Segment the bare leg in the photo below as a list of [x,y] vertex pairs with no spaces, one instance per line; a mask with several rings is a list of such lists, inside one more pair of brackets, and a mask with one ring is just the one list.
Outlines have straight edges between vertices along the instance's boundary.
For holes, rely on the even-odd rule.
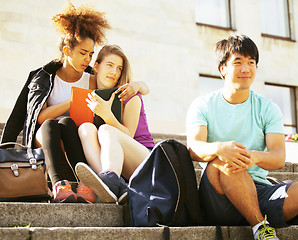
[[254,183],[249,174],[246,170],[235,174],[226,171],[223,166],[223,162],[217,158],[209,163],[206,170],[208,178],[211,183],[218,194],[225,195],[244,217],[252,227],[259,223],[258,219],[263,222],[264,218],[260,210],[258,201],[257,192]]
[[127,180],[139,165],[149,154],[149,150],[144,146],[129,136],[125,134],[116,128],[105,124],[100,127],[98,131],[98,137],[101,147],[101,152],[102,170],[108,170],[113,171],[119,176],[122,174]]
[[40,127],[36,133],[35,139],[35,143],[34,147],[37,148],[41,147],[42,145],[42,140],[41,129]]
[[101,156],[101,147],[98,140],[97,134],[97,130],[94,124],[90,123],[83,123],[79,128],[78,133],[79,131],[79,136],[81,141],[85,156],[88,163],[92,169],[99,173],[102,171],[101,159],[100,154]]
[[283,206],[283,211],[284,219],[285,221],[289,221],[298,215],[298,201],[297,203],[298,195],[298,182],[294,182],[289,188],[287,192],[288,197],[285,198]]

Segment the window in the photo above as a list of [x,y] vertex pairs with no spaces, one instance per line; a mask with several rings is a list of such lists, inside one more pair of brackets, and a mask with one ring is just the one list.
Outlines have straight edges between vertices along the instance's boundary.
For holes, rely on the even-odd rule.
[[218,27],[231,29],[231,23],[230,4],[230,0],[196,0],[196,21],[198,24],[202,24],[207,25]]
[[296,125],[296,105],[295,88],[293,87],[283,86],[277,85],[265,84],[265,97],[269,98],[279,106],[283,115],[286,134],[294,134],[297,132]]
[[261,32],[265,35],[281,37],[286,38],[291,38],[290,26],[289,19],[289,9],[288,0],[260,0],[260,4],[261,24]]
[[219,77],[203,74],[199,74],[199,96],[203,96],[208,94],[219,89],[223,87],[224,83],[224,81]]

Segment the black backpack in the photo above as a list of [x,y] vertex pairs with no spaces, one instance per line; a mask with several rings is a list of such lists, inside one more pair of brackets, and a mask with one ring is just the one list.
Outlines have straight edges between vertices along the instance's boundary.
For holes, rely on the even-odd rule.
[[131,177],[128,186],[129,206],[131,226],[156,226],[160,225],[173,226],[192,226],[203,225],[202,216],[199,204],[199,200],[197,182],[193,165],[189,152],[184,144],[172,139],[168,139],[161,142],[156,145],[148,157],[135,171]]

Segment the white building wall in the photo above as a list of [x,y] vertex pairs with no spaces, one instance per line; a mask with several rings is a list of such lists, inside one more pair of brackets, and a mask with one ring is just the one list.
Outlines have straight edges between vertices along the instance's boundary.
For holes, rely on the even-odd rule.
[[[188,106],[198,94],[199,85],[198,78],[199,73],[214,75],[218,75],[214,51],[215,43],[233,33],[241,33],[250,36],[258,45],[260,53],[260,61],[256,78],[253,89],[262,94],[265,81],[298,86],[298,67],[298,51],[296,42],[261,37],[260,31],[259,0],[232,0],[233,27],[236,31],[230,31],[195,25],[195,0],[146,0],[75,0],[73,4],[90,3],[97,9],[106,13],[106,17],[113,28],[107,32],[107,43],[120,45],[131,61],[134,80],[141,80],[146,82],[151,90],[150,94],[144,97],[145,105],[151,132],[176,133],[185,133],[185,117]],[[5,122],[30,71],[39,67],[53,59],[60,56],[57,45],[59,38],[50,22],[51,17],[63,9],[66,1],[58,0],[28,0],[24,1],[14,0],[0,0],[0,122]],[[294,4],[291,13],[291,22],[294,27],[294,38],[297,31],[295,18],[298,18],[298,1],[290,1]]]

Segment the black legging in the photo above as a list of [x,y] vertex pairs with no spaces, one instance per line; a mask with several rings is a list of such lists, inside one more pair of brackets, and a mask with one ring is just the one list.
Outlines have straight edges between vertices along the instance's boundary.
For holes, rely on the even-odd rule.
[[[45,155],[46,163],[48,167],[48,173],[53,186],[57,181],[64,180],[76,181],[73,170],[78,162],[83,162],[87,163],[84,155],[82,146],[78,134],[78,129],[74,121],[70,117],[66,117],[58,121],[53,119],[49,119],[44,122],[41,127],[42,139],[42,147]],[[72,167],[72,170],[64,157],[66,156],[69,162]],[[61,145],[61,141],[62,141],[64,148],[65,153],[62,150]]]

